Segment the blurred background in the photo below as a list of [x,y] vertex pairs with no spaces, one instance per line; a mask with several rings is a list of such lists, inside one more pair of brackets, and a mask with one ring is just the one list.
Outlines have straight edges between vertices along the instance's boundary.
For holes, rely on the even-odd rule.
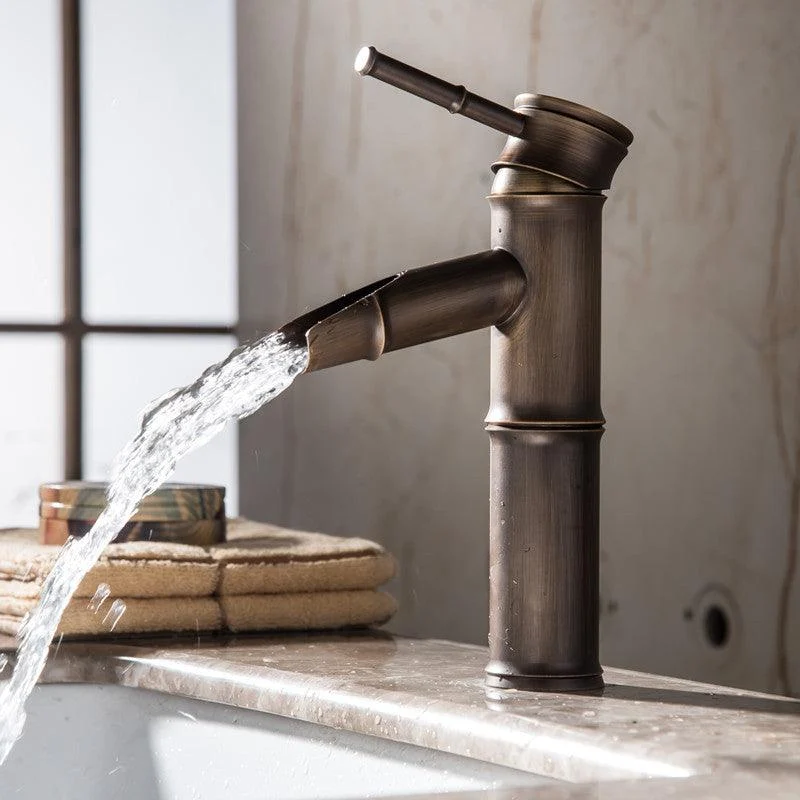
[[[605,207],[603,385],[606,417],[602,472],[602,654],[604,663],[759,689],[800,694],[800,579],[796,578],[800,521],[800,129],[800,8],[794,0],[674,0],[436,0],[239,0],[0,0],[0,376],[0,525],[36,524],[38,483],[66,476],[105,479],[115,452],[134,431],[138,410],[154,397],[191,379],[240,340],[271,330],[306,308],[391,272],[484,249],[488,244],[489,166],[502,148],[502,136],[352,73],[357,47],[368,44],[505,104],[526,89],[561,96],[607,112],[631,128],[637,137],[616,178]],[[226,484],[231,512],[299,527],[378,539],[397,555],[402,568],[393,588],[402,609],[390,627],[398,633],[485,643],[487,623],[488,446],[482,423],[488,402],[488,333],[481,332],[305,377],[275,404],[186,459],[175,479]]]

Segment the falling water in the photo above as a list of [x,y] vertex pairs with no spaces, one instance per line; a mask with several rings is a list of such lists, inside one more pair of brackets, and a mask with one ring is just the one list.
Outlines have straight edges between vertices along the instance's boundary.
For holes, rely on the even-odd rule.
[[112,632],[126,610],[126,604],[120,599],[115,599],[112,604],[103,620],[103,624],[108,624]]
[[[139,432],[117,456],[107,495],[107,505],[88,534],[82,538],[68,540],[43,585],[38,605],[27,617],[19,634],[16,665],[0,696],[0,765],[22,733],[25,718],[24,706],[44,667],[51,641],[73,593],[106,547],[132,516],[142,499],[157,489],[171,474],[180,458],[205,443],[222,430],[226,423],[247,416],[285,390],[307,366],[308,353],[305,347],[287,341],[281,333],[273,333],[253,343],[237,348],[223,361],[209,368],[191,385],[171,391],[151,404],[142,413]],[[124,610],[114,603],[106,618],[113,628]]]
[[96,613],[99,611],[102,605],[111,593],[111,587],[106,583],[100,583],[95,592],[88,605],[88,609]]

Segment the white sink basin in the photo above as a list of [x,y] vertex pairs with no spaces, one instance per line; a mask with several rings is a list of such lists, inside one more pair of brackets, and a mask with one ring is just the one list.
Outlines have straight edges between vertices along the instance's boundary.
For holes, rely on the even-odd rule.
[[302,800],[397,795],[543,785],[555,782],[528,773],[384,739],[351,733],[273,715],[119,686],[77,685],[47,685],[37,687],[30,700],[26,730],[4,766],[0,767],[0,797],[24,800],[107,800],[111,798],[158,800],[205,800],[215,798]]

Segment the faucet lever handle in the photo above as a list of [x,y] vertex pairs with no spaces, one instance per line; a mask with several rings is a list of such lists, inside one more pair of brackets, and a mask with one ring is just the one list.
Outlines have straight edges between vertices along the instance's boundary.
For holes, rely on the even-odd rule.
[[370,76],[445,108],[453,114],[461,114],[489,127],[511,136],[523,137],[527,117],[513,110],[468,91],[464,86],[452,84],[379,52],[375,47],[362,47],[355,59],[354,70],[363,76]]

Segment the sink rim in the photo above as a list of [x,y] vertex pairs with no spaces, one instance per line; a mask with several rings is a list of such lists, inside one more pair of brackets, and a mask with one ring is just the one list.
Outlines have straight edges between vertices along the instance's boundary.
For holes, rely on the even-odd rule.
[[619,669],[606,669],[607,690],[601,696],[548,694],[496,689],[488,696],[482,680],[486,648],[444,641],[395,637],[378,631],[345,632],[81,642],[64,643],[50,659],[42,682],[110,683],[251,709],[429,748],[574,783],[661,778],[692,782],[698,776],[742,775],[755,769],[782,774],[800,790],[800,749],[800,701]]

